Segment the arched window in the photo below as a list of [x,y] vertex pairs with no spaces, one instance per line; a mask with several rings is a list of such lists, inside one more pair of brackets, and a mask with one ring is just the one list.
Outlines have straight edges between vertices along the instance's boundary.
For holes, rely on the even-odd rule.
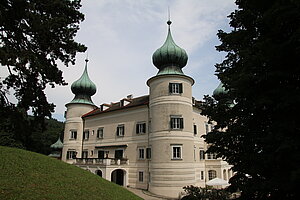
[[208,173],[208,179],[211,180],[215,178],[216,178],[216,171],[214,170],[209,170]]

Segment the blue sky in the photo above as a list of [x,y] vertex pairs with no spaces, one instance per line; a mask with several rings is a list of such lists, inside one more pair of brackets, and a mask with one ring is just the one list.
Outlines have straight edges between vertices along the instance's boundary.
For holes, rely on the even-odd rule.
[[[134,97],[149,94],[146,81],[158,72],[152,63],[152,53],[164,43],[167,33],[168,7],[170,7],[172,25],[171,30],[176,44],[185,49],[189,57],[188,64],[183,70],[185,74],[194,78],[193,95],[196,99],[201,100],[205,94],[211,94],[219,83],[215,75],[215,64],[221,62],[225,54],[216,51],[214,47],[220,43],[216,35],[218,29],[230,31],[228,15],[236,8],[233,0],[127,0],[105,0],[89,1],[83,0],[81,10],[85,15],[85,20],[81,23],[79,32],[76,37],[77,41],[84,44],[88,47],[88,55],[89,59],[88,70],[90,78],[97,86],[97,92],[92,98],[96,105],[118,101],[131,93]],[[86,53],[76,55],[76,65],[67,67],[60,65],[64,78],[70,85],[46,89],[48,100],[56,105],[54,117],[63,120],[63,114],[66,109],[64,105],[74,98],[70,88],[72,83],[80,77],[84,69]]]

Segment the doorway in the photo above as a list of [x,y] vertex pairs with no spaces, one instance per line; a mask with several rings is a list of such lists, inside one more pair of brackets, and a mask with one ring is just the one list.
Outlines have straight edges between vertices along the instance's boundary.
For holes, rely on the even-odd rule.
[[124,186],[124,180],[125,174],[123,170],[121,169],[117,169],[113,171],[111,175],[111,181],[119,185]]

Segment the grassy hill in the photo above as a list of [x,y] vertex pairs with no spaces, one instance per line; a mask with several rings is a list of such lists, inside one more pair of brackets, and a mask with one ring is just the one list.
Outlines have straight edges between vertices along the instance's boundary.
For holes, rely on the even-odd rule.
[[55,159],[39,154],[19,149],[0,146],[0,199],[10,200],[14,199],[27,200],[32,200],[36,199],[41,200],[76,200],[87,199],[92,200],[96,199],[107,200],[130,200],[141,199],[124,188],[121,187],[89,172]]

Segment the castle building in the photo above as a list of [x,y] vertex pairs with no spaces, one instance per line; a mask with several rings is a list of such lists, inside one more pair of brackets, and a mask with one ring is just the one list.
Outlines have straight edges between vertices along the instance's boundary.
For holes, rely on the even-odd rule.
[[227,180],[232,176],[229,164],[211,154],[205,154],[208,145],[204,141],[202,136],[212,129],[206,117],[201,115],[201,102],[194,99],[192,95],[193,78],[184,74],[182,69],[187,63],[188,57],[186,51],[174,43],[170,29],[171,21],[168,21],[168,33],[165,43],[153,53],[153,63],[158,69],[158,73],[147,81],[149,88],[149,95],[134,98],[131,94],[118,102],[96,106],[90,97],[96,93],[96,86],[89,78],[87,68],[87,59],[84,72],[80,78],[72,84],[71,88],[75,96],[73,100],[67,104],[62,160],[90,171],[108,180],[124,186],[144,189],[155,194],[171,197],[178,197],[184,186],[192,185],[205,187],[207,181],[217,177]]

